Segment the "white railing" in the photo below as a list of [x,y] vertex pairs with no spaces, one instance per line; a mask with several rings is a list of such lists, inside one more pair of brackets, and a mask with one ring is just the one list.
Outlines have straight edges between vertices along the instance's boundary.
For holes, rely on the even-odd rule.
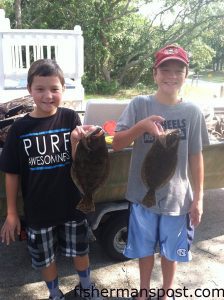
[[5,13],[3,9],[0,9],[0,91],[9,87],[5,84],[11,80],[15,80],[26,79],[28,70],[33,61],[43,58],[50,58],[55,59],[62,69],[66,77],[74,80],[75,88],[73,100],[83,100],[84,96],[84,90],[81,81],[84,70],[84,51],[82,31],[80,26],[75,26],[73,30],[61,30],[15,29],[11,29],[9,19],[5,18]]

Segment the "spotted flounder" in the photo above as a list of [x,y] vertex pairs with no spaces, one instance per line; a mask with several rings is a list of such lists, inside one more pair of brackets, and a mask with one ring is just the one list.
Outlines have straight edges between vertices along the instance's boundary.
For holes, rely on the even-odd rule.
[[142,179],[144,183],[149,189],[142,201],[142,204],[148,207],[150,207],[156,204],[155,191],[159,188],[165,185],[172,177],[174,175],[177,163],[177,155],[179,142],[181,133],[180,129],[168,129],[163,132],[154,142],[152,146],[148,152],[143,162],[141,171]]
[[109,170],[109,159],[108,150],[106,144],[104,132],[101,127],[97,127],[96,129],[87,133],[85,137],[80,140],[77,146],[74,160],[73,161],[71,169],[71,176],[73,181],[76,185],[80,191],[82,195],[82,199],[76,208],[86,213],[90,212],[95,210],[95,206],[93,200],[93,196],[95,192],[105,181],[108,176]]

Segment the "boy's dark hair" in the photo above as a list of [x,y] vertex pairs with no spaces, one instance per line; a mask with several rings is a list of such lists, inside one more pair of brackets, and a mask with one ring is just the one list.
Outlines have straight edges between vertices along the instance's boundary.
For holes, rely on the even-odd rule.
[[56,62],[56,61],[49,59],[40,59],[36,61],[30,66],[30,68],[28,72],[27,83],[29,88],[31,87],[33,80],[34,76],[54,76],[58,77],[63,87],[65,83],[64,76],[63,72],[59,66]]

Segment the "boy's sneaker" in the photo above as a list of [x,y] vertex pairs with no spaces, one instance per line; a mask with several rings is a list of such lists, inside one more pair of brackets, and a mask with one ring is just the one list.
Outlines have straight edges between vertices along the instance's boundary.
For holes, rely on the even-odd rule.
[[50,295],[49,299],[52,300],[65,300],[64,294],[61,292],[61,289],[60,291],[61,295],[60,296],[52,297]]
[[75,287],[74,291],[75,295],[80,297],[86,300],[103,300],[102,296],[101,295],[101,291],[97,288],[96,287],[94,283],[91,283],[90,287],[88,289],[84,289],[82,288],[80,283]]

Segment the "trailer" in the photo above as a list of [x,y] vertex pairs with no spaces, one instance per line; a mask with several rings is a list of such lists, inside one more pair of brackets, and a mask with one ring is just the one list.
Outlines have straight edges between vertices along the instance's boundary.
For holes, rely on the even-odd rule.
[[[124,260],[123,252],[127,237],[127,228],[129,203],[125,198],[129,168],[132,150],[131,147],[123,149],[122,151],[114,152],[110,146],[108,146],[109,157],[110,161],[110,170],[109,175],[106,181],[97,191],[94,196],[94,200],[96,207],[95,212],[88,214],[87,217],[92,231],[94,235],[91,234],[92,237],[96,236],[107,253],[112,258],[118,260]],[[203,152],[204,158],[205,172],[204,189],[216,189],[224,187],[224,143],[217,143],[204,147]],[[0,171],[0,217],[4,218],[6,211],[5,178],[3,173]],[[105,118],[107,119],[112,117],[116,120],[116,115],[110,116],[115,113],[111,108],[112,102],[104,102],[104,108],[101,112],[102,119],[99,121],[97,125],[101,125]],[[23,209],[21,192],[18,196],[18,206],[19,214],[23,217]],[[91,109],[95,110],[96,109],[95,105],[90,105],[90,109],[86,108],[88,112],[84,118],[84,123],[88,123],[88,113],[92,117]],[[117,117],[125,107],[126,103],[118,102],[117,104]],[[97,123],[93,118],[91,123]],[[97,102],[97,109],[99,104],[101,103]]]

